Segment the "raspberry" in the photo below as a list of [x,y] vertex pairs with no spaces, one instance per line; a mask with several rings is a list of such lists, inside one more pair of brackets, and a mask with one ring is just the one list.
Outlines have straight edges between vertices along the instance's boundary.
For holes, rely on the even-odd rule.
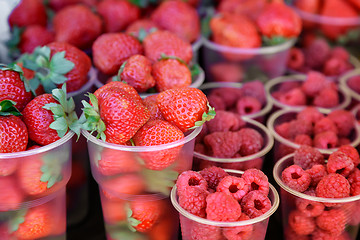
[[305,81],[304,81],[302,85],[302,89],[307,96],[314,97],[324,88],[326,87],[327,83],[326,77],[321,73],[316,71],[311,71],[307,73],[307,77]]
[[335,57],[331,57],[324,63],[323,70],[322,70],[325,75],[330,76],[337,76],[351,69],[352,68],[348,61],[341,58]]
[[284,93],[284,94],[280,96],[279,101],[284,104],[292,106],[301,106],[306,105],[306,97],[305,93],[300,89],[302,88],[296,88]]
[[178,194],[181,195],[183,190],[184,190],[187,188],[199,188],[205,190],[207,189],[208,185],[206,181],[200,173],[190,170],[189,170],[181,173],[178,177],[176,183]]
[[330,118],[326,117],[322,118],[322,119],[315,123],[313,130],[314,134],[316,134],[327,131],[332,131],[337,134],[338,132],[337,128],[335,124]]
[[346,240],[342,238],[340,237],[342,236],[335,236],[329,232],[327,231],[325,231],[319,228],[317,228],[312,234],[312,239],[321,240]]
[[354,167],[356,167],[360,162],[359,154],[357,150],[353,146],[347,145],[342,145],[337,151],[343,152],[344,153],[351,158],[354,164]]
[[289,123],[289,135],[290,139],[294,139],[296,136],[301,134],[310,135],[312,134],[313,128],[312,123],[307,121],[296,119],[295,120],[291,120]]
[[307,235],[300,235],[296,233],[296,232],[289,227],[288,226],[285,230],[285,231],[284,235],[286,240],[310,240],[310,237]]
[[355,118],[353,114],[350,111],[338,109],[339,110],[333,110],[330,114],[329,112],[328,117],[334,122],[338,129],[338,133],[340,137],[347,137],[351,132],[354,127],[355,123]]
[[222,98],[219,96],[213,94],[208,96],[207,97],[208,101],[210,106],[214,107],[216,110],[216,111],[220,110],[224,110],[226,109],[226,105]]
[[319,182],[323,177],[327,175],[327,173],[325,165],[319,164],[315,164],[317,165],[314,165],[309,169],[304,170],[309,174],[311,178],[311,182],[310,186],[312,186],[316,187]]
[[249,186],[245,181],[243,178],[241,178],[234,176],[225,176],[219,183],[216,189],[217,192],[223,192],[229,195],[230,195],[238,201],[240,201],[249,191]]
[[256,130],[251,128],[243,128],[238,131],[238,133],[240,144],[240,148],[239,152],[242,156],[246,156],[257,153],[258,152],[262,149],[264,142],[263,138],[260,133]]
[[[304,214],[305,216],[310,217],[316,217],[320,215],[324,211],[325,207],[323,203],[309,200],[301,198],[296,198],[295,200],[296,208]],[[315,196],[315,193],[313,193],[310,191],[305,191],[304,193],[308,195]]]
[[222,62],[211,65],[210,70],[211,76],[213,77],[215,82],[240,82],[243,80],[245,71],[243,69],[239,64],[227,62]]
[[299,147],[301,148],[296,149],[294,153],[294,160],[293,160],[295,165],[299,165],[303,170],[309,169],[313,166],[317,164],[325,164],[324,156],[316,149],[312,147],[304,145],[303,145]]
[[302,120],[314,124],[324,117],[324,116],[317,108],[313,107],[307,107],[302,110],[302,111],[297,114],[297,118],[298,120]]
[[338,137],[335,132],[330,131],[326,131],[315,135],[313,141],[313,146],[317,148],[324,149],[329,149],[337,147],[339,145],[338,142],[339,142]]
[[313,104],[318,107],[328,108],[332,108],[337,106],[339,103],[339,96],[338,91],[332,88],[328,87],[323,89],[314,97]]
[[200,143],[195,143],[194,149],[194,153],[195,152],[206,155],[206,148],[204,144]]
[[208,129],[210,133],[217,132],[222,132],[235,131],[239,129],[243,126],[245,125],[245,123],[238,114],[231,112],[223,110],[218,110],[217,112],[216,110],[216,114],[215,118],[210,121],[206,122],[207,126]]
[[299,166],[297,165],[291,165],[283,170],[282,173],[282,178],[283,182],[291,188],[295,190],[301,192],[305,192],[303,191],[307,190],[310,185],[311,181],[311,178],[309,174]]
[[[237,240],[235,239],[242,240],[247,240],[251,239],[254,228],[252,224],[249,225],[232,227],[224,228],[223,229],[223,234],[226,238],[227,239],[232,239]],[[238,220],[239,221],[243,221],[250,220],[250,218],[245,214],[243,212]]]
[[315,69],[321,67],[328,58],[330,54],[331,49],[328,43],[323,39],[318,39],[320,38],[316,39],[306,48],[304,52],[305,56],[305,64],[309,66],[310,68]]
[[288,122],[284,122],[280,124],[279,124],[274,127],[275,131],[281,136],[285,138],[289,138],[289,133],[288,135],[290,123]]
[[206,209],[207,219],[217,221],[223,221],[232,222],[237,220],[241,214],[241,209],[240,205],[233,197],[222,192],[216,192],[208,195],[206,199],[206,203],[207,203]]
[[348,61],[350,57],[350,54],[349,53],[344,47],[340,46],[336,46],[332,48],[331,52],[331,56],[334,57],[342,59],[346,61]]
[[204,188],[198,188],[192,187],[194,188],[186,188],[181,191],[182,192],[178,191],[179,199],[179,205],[185,210],[197,216],[205,218],[206,214],[206,199],[209,194],[209,192],[208,191],[203,189]]
[[280,83],[280,84],[278,88],[278,91],[282,93],[287,92],[291,90],[296,88],[300,88],[301,87],[301,83],[298,81],[287,81]]
[[327,164],[327,172],[330,173],[336,173],[340,174],[345,177],[347,177],[354,168],[354,165],[351,158],[345,153],[337,151],[332,153],[331,153],[328,159]]
[[204,138],[209,132],[207,125],[208,122],[205,122],[203,125],[203,126],[200,132],[196,137],[195,142],[198,143],[202,143]]
[[300,235],[307,235],[312,233],[316,228],[315,219],[311,217],[306,216],[303,212],[296,210],[294,210],[290,212],[288,218],[288,223],[292,230],[296,233]]
[[341,146],[343,145],[347,145],[351,144],[350,138],[349,140],[347,137],[340,137],[339,140],[339,144],[337,145]]
[[207,182],[209,188],[216,190],[217,187],[219,183],[224,177],[228,176],[228,173],[223,170],[223,169],[219,167],[214,166],[212,167],[204,168],[199,172]]
[[253,80],[255,81],[251,81],[244,83],[241,89],[243,96],[250,96],[255,98],[262,104],[260,105],[265,105],[267,101],[267,95],[265,90],[264,85],[260,80]]
[[253,191],[257,190],[261,192],[265,195],[267,196],[269,192],[269,184],[268,177],[260,170],[255,168],[251,168],[244,171],[242,177],[245,181],[250,187],[249,191]]
[[[197,223],[198,222],[191,221],[191,228],[190,235],[189,239],[200,240],[219,240],[223,239],[222,236],[221,232],[221,228],[216,226],[209,225]],[[183,228],[181,228],[183,232],[184,232]]]
[[247,215],[252,219],[262,215],[268,211],[271,207],[271,202],[269,198],[259,190],[255,190],[251,191],[242,198],[241,203],[241,207],[244,213]]
[[287,61],[287,65],[290,69],[297,70],[301,69],[304,65],[305,63],[305,59],[303,51],[299,48],[294,47],[290,49],[289,54]]
[[352,173],[351,172],[347,179],[349,181],[350,187],[350,194],[351,196],[355,196],[360,194],[360,170],[357,168],[356,167]]
[[301,145],[305,145],[310,146],[314,145],[312,143],[312,139],[309,135],[303,134],[299,134],[301,135],[297,135],[294,140],[295,143]]
[[225,88],[216,88],[211,91],[210,96],[214,96],[213,95],[220,97],[225,104],[226,108],[231,108],[235,106],[237,100],[241,97],[242,97],[242,90],[239,88],[230,88],[223,87]]
[[349,79],[347,82],[348,87],[352,89],[354,91],[360,94],[360,76],[358,75],[359,76],[355,76]]
[[244,96],[237,101],[236,106],[237,113],[241,114],[239,115],[244,115],[253,114],[260,111],[262,107],[260,101],[253,97],[249,96]]
[[350,195],[350,185],[347,179],[341,175],[336,173],[332,173],[327,175],[322,179],[321,179],[316,188],[316,197],[333,198],[340,198],[349,197]]
[[337,209],[333,208],[335,209],[326,210],[319,216],[316,219],[316,223],[318,227],[336,236],[338,236],[345,230],[346,222],[346,217],[344,212],[340,209]]
[[240,143],[239,134],[236,132],[214,132],[210,134],[209,134],[204,138],[204,142],[207,147],[209,147],[209,151],[211,152],[211,156],[222,158],[232,158],[240,149]]

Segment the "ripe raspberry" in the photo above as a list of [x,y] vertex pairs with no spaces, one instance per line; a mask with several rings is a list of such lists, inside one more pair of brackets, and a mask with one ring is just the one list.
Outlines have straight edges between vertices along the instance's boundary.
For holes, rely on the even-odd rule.
[[289,146],[285,144],[280,143],[278,146],[277,151],[274,152],[275,156],[275,159],[279,159],[289,154],[293,153],[296,149]]
[[312,234],[312,238],[310,239],[325,240],[346,240],[341,237],[343,236],[334,236],[334,235],[327,231],[322,230],[321,228],[317,228]]
[[348,87],[352,89],[354,91],[358,93],[360,93],[360,76],[358,75],[356,76],[355,76],[349,79],[347,82]]
[[244,213],[250,217],[251,219],[262,215],[268,211],[271,207],[271,202],[269,198],[259,190],[255,190],[251,191],[242,198],[241,203],[241,207]]
[[324,116],[317,108],[313,107],[307,107],[302,110],[302,111],[297,114],[297,118],[298,120],[302,120],[308,122],[312,122],[310,123],[314,124],[324,117]]
[[208,95],[207,98],[210,106],[214,107],[216,109],[216,113],[218,113],[219,110],[226,110],[226,106],[222,98],[216,95]]
[[208,129],[210,133],[217,132],[221,132],[236,131],[242,127],[246,124],[237,113],[235,113],[223,110],[217,110],[216,112],[216,116],[210,121],[206,122],[207,126]]
[[299,134],[301,135],[297,135],[294,140],[295,143],[301,145],[305,145],[310,146],[314,145],[312,143],[312,139],[309,135],[303,134]]
[[292,106],[301,106],[306,105],[306,97],[305,93],[300,89],[302,88],[295,88],[291,90],[287,92],[286,92],[280,96],[279,101],[284,104]]
[[315,69],[321,67],[328,58],[330,54],[331,49],[329,45],[326,41],[326,40],[318,38],[313,41],[312,42],[304,51],[305,55],[305,64],[309,66],[310,68]]
[[356,167],[352,173],[351,172],[347,179],[349,181],[350,185],[350,194],[351,196],[355,196],[360,194],[360,170],[357,168]]
[[326,75],[329,76],[338,76],[343,73],[344,73],[352,68],[351,64],[348,61],[341,58],[336,57],[332,57],[328,59],[325,61],[322,72]]
[[232,158],[240,149],[240,145],[239,134],[236,132],[214,132],[204,137],[204,141],[205,145],[209,148],[210,155],[215,157],[226,158]]
[[[249,224],[251,225],[239,226],[233,227],[223,228],[223,235],[227,238],[225,239],[230,239],[247,240],[251,239],[253,232],[254,228],[253,225]],[[243,212],[238,220],[239,221],[243,221],[250,220],[250,218],[245,214]]]
[[342,145],[337,151],[345,153],[345,154],[351,158],[354,164],[354,167],[358,167],[357,166],[360,162],[359,154],[357,150],[357,149],[352,146],[348,145]]
[[238,99],[242,97],[243,95],[242,90],[239,88],[231,88],[224,87],[222,88],[217,88],[213,89],[209,95],[210,97],[214,95],[220,97],[223,101],[224,102],[227,109],[232,108],[234,107]]
[[328,87],[327,87],[323,89],[315,96],[315,97],[313,100],[313,104],[318,107],[328,108],[332,108],[338,106],[340,101],[338,91],[332,88]]
[[274,127],[276,132],[281,136],[285,138],[290,138],[288,132],[289,132],[289,128],[290,124],[289,122],[284,122],[280,124],[279,124]]
[[219,183],[216,189],[217,192],[223,192],[229,195],[230,195],[238,201],[240,201],[249,191],[249,186],[244,179],[239,177],[233,176],[225,176]]
[[262,107],[262,106],[259,100],[253,97],[249,96],[244,96],[238,100],[236,104],[236,109],[238,114],[243,115],[253,114],[260,111]]
[[[223,239],[221,232],[221,228],[216,226],[209,225],[197,223],[198,222],[191,221],[191,227],[189,239],[208,240],[219,240]],[[182,229],[183,232],[184,230],[184,228],[180,228]]]
[[257,190],[261,192],[266,196],[268,195],[269,191],[269,184],[268,177],[260,170],[255,168],[251,168],[244,171],[242,177],[250,187],[249,191],[252,191]]
[[288,217],[288,223],[292,230],[296,233],[300,235],[308,235],[312,233],[316,228],[316,225],[315,220],[313,217],[309,217],[307,216],[302,212],[298,210],[294,210],[292,211],[291,211]]
[[294,153],[294,164],[299,165],[302,169],[306,170],[317,164],[325,164],[324,156],[316,149],[312,147],[304,145],[303,145],[299,147],[301,148],[296,149]]
[[326,78],[322,73],[315,71],[311,71],[307,73],[307,77],[305,81],[304,81],[302,85],[302,89],[307,96],[311,97],[315,97],[321,90],[327,86],[327,82]]
[[219,167],[213,166],[214,167],[210,167],[203,169],[199,172],[206,181],[210,189],[216,190],[217,187],[220,181],[225,177],[229,175],[229,174]]
[[327,164],[327,172],[330,173],[336,173],[340,174],[345,177],[347,177],[354,168],[354,165],[351,158],[349,156],[342,152],[337,151],[332,153],[331,153],[328,159]]
[[316,188],[316,197],[333,198],[340,198],[349,197],[350,195],[350,184],[346,178],[339,174],[335,173],[331,173],[331,174],[326,175],[318,184]]
[[[295,200],[296,208],[306,216],[309,217],[316,217],[320,215],[324,211],[325,207],[323,203],[315,201],[308,200],[303,198],[296,198]],[[308,195],[315,196],[315,192],[313,191],[305,191],[304,193]]]
[[282,81],[278,87],[278,91],[283,92],[287,92],[293,89],[297,88],[301,88],[301,82],[297,81],[284,81],[283,83]]
[[184,191],[187,188],[199,188],[205,190],[207,190],[208,185],[206,180],[204,178],[200,173],[190,170],[189,170],[181,173],[178,177],[176,183],[178,194],[181,195],[183,190]]
[[285,231],[284,235],[286,240],[310,240],[310,237],[307,235],[300,235],[298,234],[288,226],[285,230]]
[[331,57],[334,57],[342,59],[346,61],[348,61],[350,57],[350,54],[349,53],[344,47],[340,46],[336,46],[332,48],[331,53]]
[[262,149],[264,142],[263,138],[260,133],[256,130],[251,128],[243,128],[238,131],[238,133],[240,144],[240,148],[239,152],[242,156],[246,156],[257,153],[258,152]]
[[311,182],[311,178],[309,174],[299,166],[297,165],[291,165],[283,170],[282,173],[282,179],[285,184],[296,191],[302,192],[306,191],[309,187]]
[[346,222],[346,216],[344,212],[340,209],[336,209],[334,208],[332,209],[323,211],[321,215],[316,218],[316,222],[317,226],[323,230],[330,232],[333,235],[338,236],[345,230]]
[[267,95],[265,90],[264,85],[260,80],[253,80],[255,81],[251,81],[244,83],[241,89],[243,96],[250,96],[255,98],[262,104],[260,105],[265,105],[267,101]]
[[353,114],[349,111],[345,110],[338,109],[340,110],[334,110],[330,113],[328,115],[329,118],[334,121],[334,122],[338,129],[338,133],[340,137],[348,137],[354,127],[355,122],[355,118]]
[[192,214],[193,214],[200,217],[205,218],[206,214],[206,199],[209,194],[209,192],[208,191],[198,187],[189,187],[179,191],[178,190],[179,200],[179,205],[184,209]]
[[337,145],[341,146],[343,145],[347,145],[351,144],[351,140],[349,138],[345,137],[340,137],[339,140],[339,144]]
[[337,134],[338,131],[336,126],[334,122],[329,118],[327,117],[322,118],[322,119],[315,123],[314,128],[313,127],[314,134],[316,134],[327,131],[332,131]]
[[290,49],[289,54],[287,61],[287,65],[290,69],[297,70],[301,69],[304,66],[305,62],[305,57],[303,52],[300,48],[294,47]]
[[206,209],[207,219],[217,221],[226,221],[230,222],[235,221],[238,219],[241,214],[241,209],[240,205],[233,197],[222,192],[214,192],[216,193],[211,193],[207,196],[206,201],[207,204]]
[[303,134],[308,135],[312,135],[313,127],[312,123],[307,121],[296,119],[289,121],[289,135],[290,139],[294,139],[297,135]]
[[330,131],[326,131],[315,135],[313,141],[313,146],[317,148],[324,149],[329,149],[337,147],[339,145],[339,141],[338,137],[335,132]]
[[311,182],[310,186],[316,187],[319,182],[323,177],[327,175],[327,171],[325,165],[319,164],[315,164],[309,169],[304,170],[309,174],[311,178]]

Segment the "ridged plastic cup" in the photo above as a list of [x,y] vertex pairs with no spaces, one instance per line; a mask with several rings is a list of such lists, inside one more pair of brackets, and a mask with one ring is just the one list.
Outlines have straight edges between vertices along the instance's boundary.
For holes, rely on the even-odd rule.
[[[285,104],[281,102],[272,96],[272,93],[278,90],[281,84],[287,82],[293,82],[302,83],[306,81],[307,77],[307,75],[303,74],[297,74],[299,75],[295,75],[283,76],[272,79],[265,84],[265,88],[269,97],[270,101],[272,102],[273,106],[272,112],[273,112],[280,109],[287,109],[300,110],[307,106],[294,106]],[[349,106],[351,102],[351,98],[350,96],[344,88],[340,85],[338,85],[338,89],[339,103],[337,106],[331,108],[317,107],[317,109],[318,109],[324,113],[329,113],[337,109],[345,109]]]
[[[101,140],[97,139],[87,131],[82,131],[82,133],[88,141],[88,147],[92,174],[99,186],[107,236],[108,240],[117,239],[115,236],[126,234],[124,239],[133,239],[129,237],[138,237],[148,239],[158,239],[151,237],[154,232],[168,224],[168,236],[177,236],[169,239],[177,239],[178,233],[178,218],[174,217],[177,214],[171,213],[171,210],[166,210],[171,205],[169,195],[179,173],[191,169],[192,165],[195,138],[201,130],[201,127],[193,129],[185,135],[185,138],[171,143],[154,146],[127,146],[108,143]],[[123,212],[124,208],[124,201],[128,207],[139,198],[143,198],[145,202],[149,200],[149,205],[154,201],[161,204],[161,213],[165,208],[164,216],[158,219],[151,229],[144,231],[137,230],[133,233],[126,223],[128,221],[126,217],[112,216],[114,214]],[[160,158],[169,162],[163,165],[156,165],[153,160]]]
[[[280,135],[275,131],[275,127],[280,124],[284,122],[290,121],[295,119],[297,114],[302,110],[284,109],[277,111],[270,115],[266,125],[269,131],[270,131],[274,138],[273,159],[275,163],[280,159],[288,154],[292,153],[301,146],[285,138]],[[356,147],[360,144],[360,128],[359,124],[355,124],[353,129],[350,135],[350,141],[351,141],[349,145]],[[339,148],[333,148],[325,149],[315,148],[324,154],[329,154],[337,150]]]
[[241,70],[245,74],[244,81],[256,79],[265,81],[269,79],[283,75],[286,71],[286,65],[290,48],[296,43],[296,39],[292,39],[278,45],[256,48],[239,48],[220,45],[204,37],[203,40],[203,56],[205,73],[208,81],[216,81],[210,70],[214,65],[222,63],[236,64]]
[[360,68],[357,68],[343,75],[340,79],[340,84],[343,88],[348,94],[351,97],[352,101],[350,107],[350,108],[360,103],[360,93],[358,92],[357,92],[349,86],[348,82],[351,78],[356,76],[360,76]]
[[[357,239],[357,235],[359,228],[360,220],[359,215],[360,199],[360,195],[344,198],[324,198],[312,196],[293,190],[282,181],[282,171],[287,167],[293,164],[293,158],[294,154],[290,154],[285,156],[276,163],[273,170],[273,175],[276,182],[280,187],[280,192],[282,219],[285,240],[296,239],[346,239],[353,240]],[[333,219],[331,226],[333,233],[329,234],[329,231],[321,231],[321,229],[316,222],[316,219],[325,211],[335,211],[336,215],[345,216],[346,221],[344,221]],[[304,228],[301,232],[298,224],[302,221],[305,223],[310,223],[307,228]],[[322,217],[320,217],[318,221],[321,221]],[[318,236],[322,234],[323,238]]]
[[[71,153],[73,132],[68,132],[64,137],[57,141],[48,145],[34,149],[20,152],[10,153],[0,153],[0,239],[20,239],[25,233],[29,234],[26,239],[42,239],[51,240],[66,239],[66,197],[65,190],[71,175]],[[31,178],[38,174],[46,178],[42,172],[45,171],[56,180],[53,185],[40,178]],[[30,223],[26,221],[33,213],[38,221]],[[26,224],[34,224],[32,230],[25,231]],[[25,222],[18,220],[25,216]],[[30,235],[36,232],[38,228],[38,235]]]
[[193,170],[201,170],[207,167],[212,166],[217,166],[222,168],[238,170],[242,170],[243,171],[247,169],[252,168],[262,169],[266,154],[270,152],[274,144],[274,139],[272,135],[268,129],[262,124],[252,119],[247,118],[243,116],[243,119],[246,123],[245,127],[251,128],[258,131],[263,138],[264,142],[262,149],[257,153],[246,156],[235,158],[221,158],[209,156],[194,151],[194,159]]
[[[173,188],[171,192],[171,201],[175,209],[179,212],[182,240],[191,240],[196,239],[191,236],[193,229],[197,231],[207,232],[209,237],[215,234],[214,233],[222,235],[222,231],[225,230],[243,231],[244,235],[244,238],[238,238],[240,239],[257,240],[261,240],[265,239],[269,219],[276,211],[279,205],[279,196],[275,188],[269,183],[270,190],[268,196],[271,202],[272,206],[267,212],[260,216],[249,220],[232,222],[226,222],[214,221],[202,218],[192,214],[187,211],[181,207],[178,201],[178,198],[176,184]],[[226,169],[226,171],[231,175],[240,177],[243,172],[234,170]],[[213,238],[216,239],[226,239],[224,238]]]

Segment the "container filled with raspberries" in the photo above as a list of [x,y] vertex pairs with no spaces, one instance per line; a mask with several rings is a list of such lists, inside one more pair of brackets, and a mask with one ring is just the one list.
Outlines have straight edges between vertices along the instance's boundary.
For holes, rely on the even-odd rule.
[[179,212],[182,240],[203,239],[208,239],[208,236],[215,240],[228,239],[260,240],[265,239],[269,219],[279,206],[279,197],[275,188],[268,182],[268,178],[261,170],[255,169],[249,169],[245,171],[231,170],[224,169],[214,166],[204,169],[198,172],[190,170],[182,173],[178,178],[171,192],[171,201],[174,207]]
[[323,154],[313,147],[303,145],[294,152],[284,157],[275,164],[273,171],[274,178],[281,189],[281,197],[282,220],[284,232],[284,239],[288,240],[293,239],[357,239],[360,221],[359,214],[360,198],[359,185],[360,187],[359,153],[355,148],[349,145],[343,145],[330,154]]

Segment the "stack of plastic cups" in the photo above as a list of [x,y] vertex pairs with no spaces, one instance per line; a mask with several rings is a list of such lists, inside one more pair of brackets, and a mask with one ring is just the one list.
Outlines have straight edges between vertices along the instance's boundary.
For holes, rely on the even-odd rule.
[[70,178],[71,172],[71,157],[73,132],[68,132],[64,137],[57,141],[48,145],[30,150],[13,153],[0,153],[0,239],[38,239],[55,240],[66,239],[66,186]]

